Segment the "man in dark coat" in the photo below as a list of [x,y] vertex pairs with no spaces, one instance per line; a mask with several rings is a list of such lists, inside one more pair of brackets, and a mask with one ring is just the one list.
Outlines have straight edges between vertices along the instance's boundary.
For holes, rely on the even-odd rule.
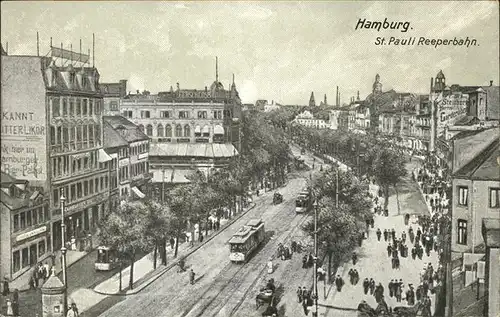
[[406,296],[408,305],[413,306],[415,303],[415,292],[414,292],[412,284],[409,284],[409,289],[406,293]]
[[368,279],[369,278],[365,278],[363,282],[363,287],[365,296],[368,292],[368,288],[369,290],[370,283]]
[[389,292],[389,296],[392,297],[394,296],[394,280],[391,280],[388,285]]
[[344,282],[341,276],[339,275],[338,274],[335,280],[335,283],[337,287],[337,291],[340,292],[341,292],[341,290],[344,284]]
[[394,227],[391,231],[391,236],[394,241],[396,238],[396,233]]
[[371,277],[370,282],[370,287],[369,285],[370,290],[370,294],[373,295],[374,293],[375,288],[376,284],[375,286],[375,282]]
[[308,256],[306,255],[303,256],[302,265],[303,263],[302,268],[307,269],[308,265],[307,267],[308,261]]
[[388,239],[388,233],[386,229],[385,228],[383,233],[384,239],[384,241],[387,241]]
[[390,243],[389,243],[387,247],[387,251],[389,258],[391,256],[392,252],[392,247]]
[[194,284],[195,280],[195,273],[192,268],[189,273],[190,279],[190,284]]
[[350,278],[350,282],[353,286],[354,284],[354,273],[352,268],[351,268],[348,273],[348,274]]
[[357,261],[357,254],[354,252],[352,255],[352,259],[353,265],[356,265]]
[[379,227],[376,232],[377,237],[378,241],[380,241],[382,233]]
[[298,302],[301,303],[302,301],[302,289],[299,285],[297,292],[296,293],[298,298]]
[[354,285],[358,285],[357,284],[359,280],[359,273],[355,268],[353,272],[354,280]]

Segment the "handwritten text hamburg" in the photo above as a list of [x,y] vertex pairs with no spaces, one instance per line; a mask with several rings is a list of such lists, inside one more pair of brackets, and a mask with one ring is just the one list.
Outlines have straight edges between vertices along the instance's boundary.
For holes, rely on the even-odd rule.
[[[377,37],[374,44],[380,46],[386,45],[401,46],[409,46],[413,45],[422,46],[432,46],[436,48],[440,46],[479,46],[476,39],[467,37],[465,38],[456,37],[452,38],[437,38],[415,37],[410,36],[408,37],[396,37],[392,36],[390,37]],[[414,29],[410,26],[410,22],[392,21],[388,21],[386,17],[383,21],[371,21],[359,18],[356,24],[355,30],[370,29],[379,32],[382,30],[399,30],[404,33]]]

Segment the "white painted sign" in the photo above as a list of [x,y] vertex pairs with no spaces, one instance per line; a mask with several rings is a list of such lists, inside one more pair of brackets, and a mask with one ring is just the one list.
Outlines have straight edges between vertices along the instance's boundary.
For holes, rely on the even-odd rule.
[[47,226],[44,226],[31,231],[21,234],[16,237],[16,241],[18,242],[32,237],[43,233],[47,231]]

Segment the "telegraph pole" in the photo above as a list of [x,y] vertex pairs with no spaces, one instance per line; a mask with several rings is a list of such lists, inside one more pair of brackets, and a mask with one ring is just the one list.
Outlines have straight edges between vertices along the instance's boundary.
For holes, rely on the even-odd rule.
[[61,250],[62,267],[62,271],[63,283],[65,288],[63,298],[63,310],[64,316],[66,315],[67,307],[67,276],[66,265],[67,267],[66,260],[66,246],[65,237],[66,233],[65,226],[65,201],[66,199],[64,195],[64,189],[61,189],[61,195],[60,199],[61,203],[61,231],[62,237],[61,241],[62,245]]
[[314,257],[313,276],[314,282],[313,280],[314,294],[313,292],[314,307],[312,315],[313,317],[317,317],[318,315],[318,295],[317,274],[317,262],[318,258],[317,249],[317,217],[318,203],[319,202],[315,201],[314,207]]

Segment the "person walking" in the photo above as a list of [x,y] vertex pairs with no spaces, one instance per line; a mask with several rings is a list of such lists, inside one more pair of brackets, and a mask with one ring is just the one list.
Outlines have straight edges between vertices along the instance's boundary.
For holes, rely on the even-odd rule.
[[394,281],[393,279],[389,282],[388,286],[389,290],[389,296],[392,297],[394,296]]
[[66,317],[78,317],[79,315],[79,313],[76,304],[73,302],[69,308],[67,313]]
[[401,285],[397,284],[395,290],[395,294],[396,300],[397,302],[401,302],[402,294],[402,290]]
[[379,227],[376,232],[377,238],[380,243],[382,233]]
[[5,276],[3,282],[2,294],[3,296],[7,296],[10,292],[9,285],[9,281],[7,277],[8,276]]
[[369,286],[370,290],[370,294],[373,295],[374,293],[375,288],[376,284],[375,286],[375,282],[371,277],[370,281],[370,285]]
[[298,301],[300,304],[302,301],[302,289],[299,285],[297,292],[295,293],[297,293]]
[[390,257],[392,253],[392,247],[390,243],[389,243],[387,247],[388,258],[389,257]]
[[369,290],[370,283],[368,279],[369,278],[365,278],[363,282],[363,287],[365,296],[368,292],[368,288]]
[[195,282],[195,273],[192,268],[190,271],[189,277],[190,279],[190,283],[192,286]]
[[340,292],[341,292],[342,288],[344,284],[344,282],[341,276],[339,275],[338,274],[335,280],[335,283],[337,287],[337,291]]
[[354,278],[354,285],[358,285],[357,284],[359,281],[359,273],[355,268],[353,272]]
[[388,237],[388,233],[386,229],[384,229],[383,234],[385,243],[386,241],[387,243]]
[[356,265],[357,261],[357,254],[354,252],[352,255],[352,261],[353,265]]

